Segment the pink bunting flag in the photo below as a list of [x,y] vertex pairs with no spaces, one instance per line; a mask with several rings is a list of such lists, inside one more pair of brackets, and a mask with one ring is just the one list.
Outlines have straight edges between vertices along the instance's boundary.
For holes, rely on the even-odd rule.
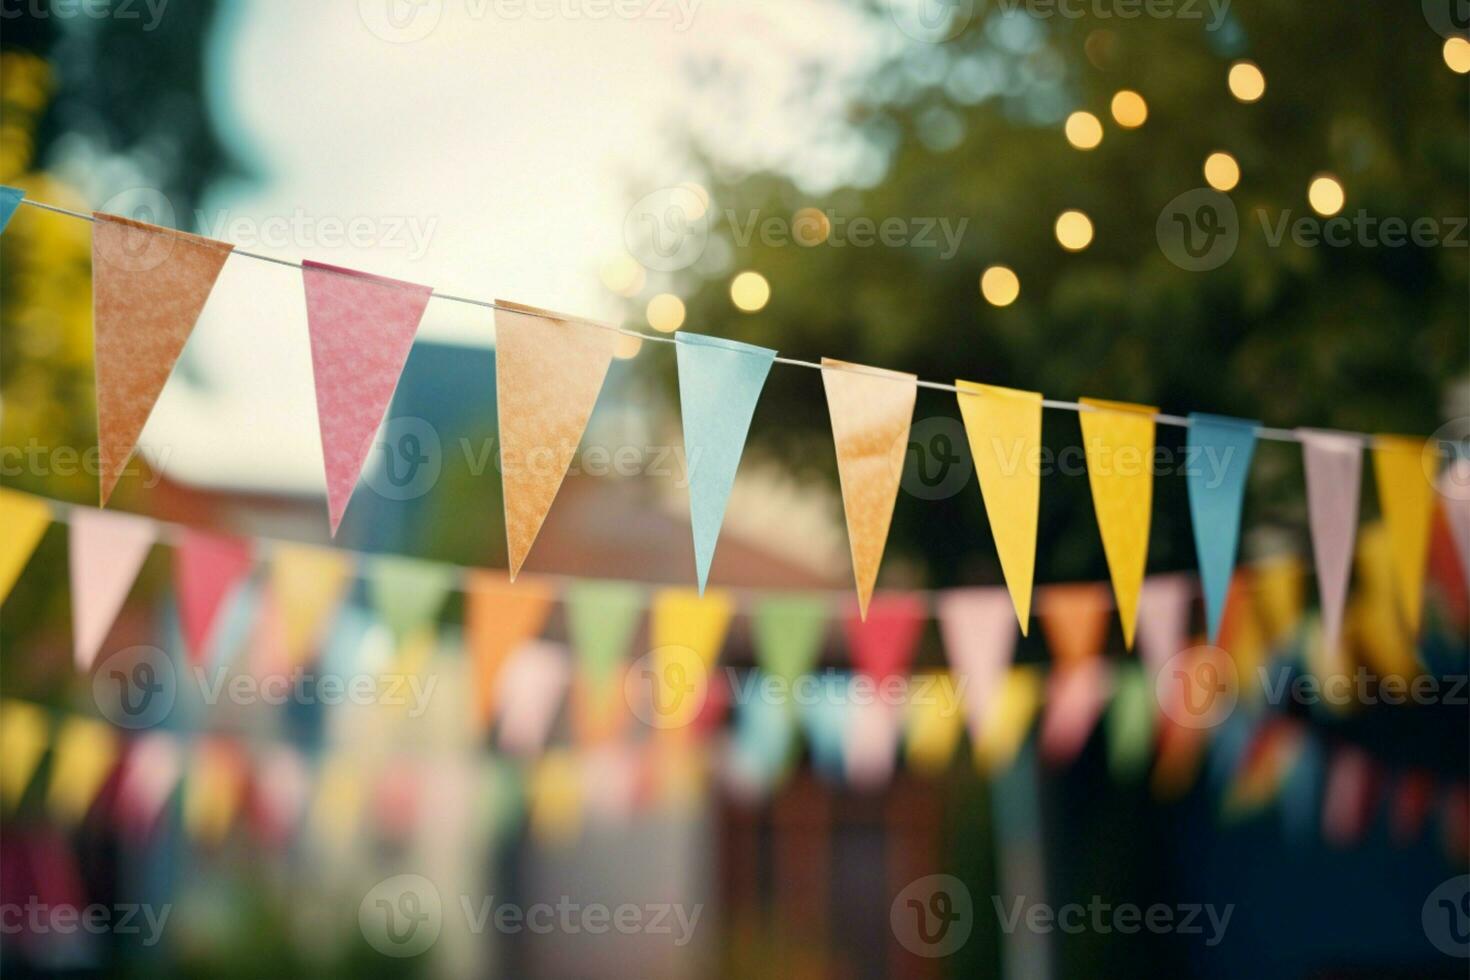
[[1337,752],[1330,763],[1323,792],[1322,827],[1323,836],[1329,843],[1339,846],[1353,844],[1363,837],[1371,820],[1375,802],[1375,775],[1373,762],[1364,751],[1354,748],[1344,748]]
[[304,813],[313,785],[312,774],[299,751],[289,746],[280,745],[268,750],[257,765],[249,803],[248,816],[254,832],[264,844],[283,848],[291,839]]
[[880,699],[872,700],[865,699],[851,704],[844,733],[844,772],[849,783],[857,788],[871,790],[884,786],[891,779],[897,756],[896,748],[901,730],[902,712]]
[[167,732],[147,732],[135,738],[123,764],[115,806],[116,818],[121,832],[135,841],[146,839],[157,825],[166,803],[176,787],[182,773],[182,752],[174,736]]
[[1055,668],[1048,681],[1046,710],[1040,734],[1041,754],[1050,764],[1068,763],[1084,748],[1101,715],[1111,689],[1111,677],[1105,661],[1099,657],[1072,666]]
[[249,540],[186,529],[177,548],[175,562],[175,586],[184,638],[191,661],[197,665],[206,661],[218,614],[225,601],[250,572],[252,563],[252,548]]
[[320,432],[325,465],[331,533],[336,533],[405,364],[419,324],[432,292],[432,288],[309,261],[302,263]]
[[511,656],[503,668],[503,675],[498,688],[499,746],[505,753],[527,756],[535,755],[544,747],[561,706],[571,677],[569,652],[563,645],[543,640],[532,640],[522,644]]
[[850,610],[845,624],[851,660],[856,669],[881,681],[892,675],[906,673],[916,651],[927,613],[926,605],[921,596],[911,593],[878,593],[868,603],[866,621],[857,609]]
[[69,541],[69,558],[75,664],[80,671],[89,670],[124,602],[156,538],[153,522],[127,514],[77,509],[72,514]]
[[1189,575],[1177,573],[1150,576],[1145,579],[1140,598],[1140,613],[1138,625],[1138,635],[1140,654],[1151,676],[1155,676],[1169,659],[1187,647],[1188,639],[1190,605],[1196,593],[1194,582]]
[[1008,591],[1001,588],[975,588],[947,592],[938,600],[938,612],[945,649],[965,706],[972,744],[979,744],[984,714],[1011,663],[1017,637],[1017,625]]
[[1359,438],[1322,430],[1297,429],[1303,448],[1311,534],[1322,613],[1323,644],[1328,663],[1338,663],[1341,627],[1353,557],[1360,493],[1362,444]]

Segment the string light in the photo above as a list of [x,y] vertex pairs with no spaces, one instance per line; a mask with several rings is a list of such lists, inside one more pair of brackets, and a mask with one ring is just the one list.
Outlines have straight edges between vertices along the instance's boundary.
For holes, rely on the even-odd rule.
[[1147,119],[1148,113],[1147,103],[1140,94],[1135,91],[1125,89],[1117,92],[1111,102],[1111,112],[1118,125],[1124,128],[1133,129],[1142,126]]
[[1238,164],[1234,157],[1224,152],[1214,152],[1208,156],[1204,164],[1203,171],[1207,183],[1217,191],[1228,192],[1238,184],[1240,173]]
[[1233,97],[1244,103],[1254,103],[1264,96],[1266,81],[1263,73],[1257,65],[1249,61],[1237,61],[1230,69],[1228,77],[1228,85]]
[[650,300],[646,308],[646,318],[652,328],[664,333],[671,333],[677,330],[683,325],[686,315],[685,305],[680,298],[668,293],[659,293]]
[[1100,120],[1091,113],[1083,111],[1073,112],[1067,119],[1064,128],[1067,141],[1077,149],[1090,150],[1099,145],[1103,138],[1103,129]]
[[1018,277],[1012,269],[1003,265],[995,265],[987,268],[981,276],[980,287],[984,299],[995,307],[1006,307],[1015,301],[1019,295],[1020,285]]
[[1084,212],[1070,208],[1059,215],[1055,224],[1055,235],[1062,247],[1070,251],[1081,251],[1089,245],[1093,238],[1093,226],[1091,220]]
[[1470,39],[1462,37],[1451,37],[1444,42],[1442,53],[1446,65],[1453,71],[1460,74],[1470,73]]
[[752,271],[744,271],[735,276],[730,287],[731,300],[737,308],[744,312],[750,313],[757,312],[766,306],[769,300],[771,291],[768,281],[759,273]]
[[1331,174],[1320,174],[1312,179],[1308,189],[1308,200],[1312,208],[1322,217],[1329,217],[1338,213],[1345,204],[1345,192],[1341,183]]

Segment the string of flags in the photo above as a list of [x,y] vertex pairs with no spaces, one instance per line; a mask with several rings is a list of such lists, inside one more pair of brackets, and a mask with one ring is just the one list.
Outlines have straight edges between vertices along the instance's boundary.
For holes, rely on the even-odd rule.
[[[689,483],[698,591],[704,591],[724,514],[754,410],[770,368],[776,361],[820,368],[832,427],[861,618],[872,600],[889,530],[918,386],[956,392],[1016,616],[1024,633],[1030,627],[1040,470],[1025,463],[1039,451],[1042,408],[1071,407],[1080,412],[1090,484],[1125,642],[1131,648],[1136,629],[1150,527],[1154,432],[1157,423],[1187,425],[1189,445],[1225,461],[1223,478],[1187,477],[1210,636],[1217,634],[1234,568],[1246,474],[1257,438],[1285,438],[1303,444],[1313,546],[1328,650],[1338,643],[1354,548],[1362,449],[1371,445],[1377,488],[1393,543],[1401,612],[1412,628],[1419,623],[1426,548],[1436,498],[1433,479],[1464,481],[1465,459],[1444,463],[1441,444],[1412,437],[1264,428],[1257,422],[1199,414],[1183,418],[1160,414],[1156,407],[1089,398],[1075,404],[1051,401],[1036,393],[962,381],[942,386],[905,373],[829,359],[817,365],[777,357],[775,350],[681,331],[675,335],[684,438],[698,466]],[[96,211],[92,214],[98,432],[101,454],[100,498],[104,506],[234,246]],[[618,328],[506,301],[488,304],[494,310],[499,434],[510,579],[514,582],[557,495],[608,372]],[[340,525],[433,289],[308,260],[301,264],[331,531]],[[1439,499],[1462,545],[1470,538],[1470,498],[1442,493]],[[0,231],[24,199],[22,190],[0,191]],[[23,201],[50,211],[88,218],[47,203]]]

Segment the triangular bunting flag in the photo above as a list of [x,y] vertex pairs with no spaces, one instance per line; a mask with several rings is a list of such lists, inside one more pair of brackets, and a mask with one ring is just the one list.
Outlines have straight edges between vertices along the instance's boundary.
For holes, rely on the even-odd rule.
[[1379,435],[1374,438],[1374,466],[1380,506],[1390,536],[1396,573],[1396,591],[1410,634],[1417,637],[1422,615],[1422,595],[1435,495],[1433,480],[1439,470],[1438,444],[1408,437]]
[[89,670],[124,602],[156,538],[155,525],[149,520],[126,514],[78,509],[72,512],[69,536],[69,558],[75,664],[79,670]]
[[332,549],[293,544],[279,544],[271,552],[270,587],[275,608],[280,616],[280,635],[287,668],[306,663],[317,650],[346,592],[353,570],[352,561],[343,553]]
[[927,614],[926,603],[917,593],[878,593],[871,602],[866,620],[851,614],[846,618],[845,627],[849,651],[854,669],[880,681],[895,675],[906,675],[916,652]]
[[125,468],[153,408],[204,307],[233,245],[96,211],[92,239],[96,393],[100,463],[100,501],[105,505]]
[[0,603],[7,597],[51,521],[51,510],[45,501],[27,494],[0,488]]
[[613,681],[626,658],[641,617],[643,606],[643,591],[632,583],[607,581],[576,581],[566,589],[564,597],[568,636],[577,659],[577,677],[588,681],[596,692],[601,692]]
[[1153,684],[1139,664],[1126,664],[1116,671],[1114,697],[1108,708],[1106,721],[1109,768],[1115,778],[1132,780],[1141,775],[1147,765],[1154,738],[1156,703]]
[[1038,609],[1044,635],[1055,665],[1063,668],[1088,661],[1100,655],[1107,637],[1108,619],[1112,608],[1105,584],[1090,582],[1045,586],[1040,591]]
[[689,465],[690,514],[696,561],[698,589],[703,593],[729,498],[755,407],[776,353],[771,349],[681,331],[675,334],[681,411],[686,455]]
[[1243,499],[1256,437],[1257,422],[1197,413],[1189,415],[1186,455],[1190,463],[1186,469],[1188,497],[1205,604],[1209,642],[1218,643],[1220,623],[1237,555]]
[[498,574],[476,570],[470,575],[466,592],[466,642],[473,666],[477,714],[482,725],[492,722],[496,704],[501,700],[501,673],[508,661],[524,643],[540,634],[550,610],[553,594],[549,586],[534,580],[524,580],[513,586]]
[[533,756],[543,749],[563,700],[570,677],[570,663],[567,649],[559,644],[534,639],[522,643],[509,657],[501,671],[503,682],[496,691],[496,711],[500,720],[498,745],[501,751],[514,755]]
[[247,540],[186,529],[176,549],[174,575],[181,625],[191,663],[206,664],[218,615],[226,600],[249,574],[252,562],[251,543]]
[[904,715],[898,706],[870,697],[858,697],[848,706],[847,721],[843,744],[844,774],[849,784],[860,789],[873,790],[887,783],[892,775],[897,756],[897,747]]
[[1111,604],[1103,583],[1046,586],[1040,591],[1038,613],[1055,664],[1047,680],[1046,708],[1041,731],[1042,754],[1052,763],[1068,761],[1081,751],[1101,715],[1106,702],[1109,677],[1101,655],[1106,638]]
[[1139,595],[1146,567],[1151,511],[1156,407],[1088,398],[1081,398],[1080,403],[1090,410],[1079,412],[1090,485],[1127,649],[1132,649]]
[[1155,677],[1168,660],[1186,647],[1189,628],[1190,602],[1194,593],[1193,584],[1189,576],[1180,573],[1149,576],[1145,581],[1140,595],[1138,640],[1141,658],[1151,677]]
[[987,516],[1022,635],[1028,635],[1033,582],[1039,509],[1042,394],[956,380],[958,400],[978,477]]
[[681,647],[691,650],[708,671],[712,669],[717,661],[734,611],[734,603],[726,592],[711,592],[703,596],[692,590],[670,588],[661,590],[654,596],[651,608],[651,645],[656,651],[662,648]]
[[945,649],[954,677],[958,679],[968,720],[972,743],[978,743],[987,707],[1010,667],[1016,640],[1016,630],[1012,622],[1014,599],[998,588],[977,588],[947,591],[938,599],[938,612]]
[[217,735],[199,739],[195,744],[184,783],[183,818],[184,826],[191,837],[209,844],[219,844],[229,831],[243,797],[247,772],[241,749]]
[[12,811],[20,801],[49,743],[50,719],[44,708],[24,702],[8,700],[0,704],[0,755],[6,762],[0,769],[0,802],[7,811]]
[[21,202],[25,196],[25,192],[17,188],[0,185],[0,232],[3,232],[19,207]]
[[427,627],[436,620],[450,592],[455,586],[458,574],[454,567],[440,563],[398,556],[379,556],[372,559],[368,581],[369,597],[378,614],[400,640]]
[[63,721],[56,737],[47,800],[48,809],[65,823],[74,825],[85,816],[114,766],[118,751],[117,737],[108,723],[78,716]]
[[397,385],[431,292],[431,288],[307,260],[302,265],[320,436],[324,458],[331,533],[336,534],[376,434]]
[[603,385],[619,335],[612,330],[497,299],[495,359],[500,449],[510,579],[514,581],[549,511],[577,449]]
[[822,358],[822,378],[832,424],[840,482],[854,568],[860,618],[866,618],[868,605],[876,584],[904,466],[917,388],[917,376]]
[[146,838],[155,826],[170,796],[177,785],[182,771],[183,755],[174,735],[168,732],[156,731],[144,733],[134,738],[123,762],[115,806],[117,820],[125,834],[136,840]]
[[755,661],[767,673],[789,682],[812,669],[821,655],[828,619],[831,613],[830,605],[824,597],[794,594],[765,597],[755,605],[752,628]]
[[1339,665],[1339,643],[1356,535],[1361,473],[1361,441],[1355,437],[1327,431],[1298,429],[1297,434],[1302,442],[1312,542],[1321,607],[1323,644],[1328,664]]
[[909,702],[905,739],[905,757],[910,768],[922,774],[937,775],[949,765],[964,727],[965,714],[962,710],[960,694],[952,674],[929,672],[915,676],[914,698]]
[[975,760],[983,773],[994,775],[1010,767],[1024,744],[1042,697],[1042,680],[1034,667],[1018,666],[1007,671],[982,722],[982,730],[973,747]]
[[1254,580],[1266,641],[1273,648],[1299,627],[1303,611],[1303,583],[1305,572],[1302,561],[1294,555],[1281,555],[1259,563],[1254,568]]
[[839,779],[843,777],[845,768],[844,762],[848,728],[852,712],[849,675],[837,672],[827,672],[815,675],[814,696],[802,699],[798,704],[798,712],[809,747],[813,768],[826,779]]

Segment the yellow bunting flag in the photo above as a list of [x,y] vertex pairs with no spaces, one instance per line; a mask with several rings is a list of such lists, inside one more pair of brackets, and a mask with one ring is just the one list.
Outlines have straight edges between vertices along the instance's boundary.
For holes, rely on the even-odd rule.
[[1156,407],[1086,398],[1080,400],[1087,409],[1079,413],[1094,504],[1127,647],[1132,648],[1139,598],[1146,567],[1151,511]]
[[577,449],[600,392],[620,334],[609,329],[497,299],[496,322],[496,378],[501,467],[508,547],[509,578],[514,581],[549,511]]
[[535,838],[543,844],[564,845],[574,842],[580,835],[582,827],[582,790],[580,769],[572,753],[564,749],[555,749],[547,752],[532,769],[528,791],[530,799],[530,825]]
[[1304,607],[1304,589],[1305,569],[1300,559],[1289,554],[1266,560],[1256,565],[1254,578],[1260,613],[1268,644],[1274,648],[1295,631],[1301,620]]
[[328,852],[338,857],[346,856],[359,829],[366,792],[365,779],[358,759],[344,752],[332,752],[324,758],[318,774],[316,795],[313,801],[308,819],[313,834]]
[[482,726],[492,723],[495,706],[500,699],[499,688],[502,669],[517,648],[540,633],[548,615],[553,597],[551,587],[539,581],[523,580],[514,586],[495,573],[474,570],[470,575],[466,591],[466,642],[473,663],[477,718]]
[[987,774],[996,774],[1006,769],[1014,759],[1024,742],[1041,701],[1042,680],[1035,667],[1012,667],[1005,676],[981,722],[980,736],[974,747],[976,761],[981,771]]
[[301,665],[310,659],[320,644],[330,620],[345,593],[352,571],[351,563],[342,553],[331,549],[291,544],[279,544],[272,551],[270,572],[270,589],[280,616],[282,640],[287,661],[292,666]]
[[1039,507],[1042,394],[957,380],[958,400],[980,484],[982,497],[1002,568],[1023,636],[1028,633],[1034,572]]
[[1359,662],[1379,678],[1396,676],[1410,680],[1419,674],[1413,635],[1408,632],[1396,597],[1399,569],[1393,534],[1383,521],[1363,525],[1358,535],[1356,557],[1358,584],[1347,611],[1346,624],[1352,647],[1359,655]]
[[246,773],[238,749],[221,740],[204,737],[195,744],[184,786],[183,807],[183,822],[186,830],[192,838],[211,844],[219,844],[227,834],[243,797]]
[[704,705],[709,689],[710,680],[733,615],[734,605],[728,593],[712,590],[701,596],[695,589],[663,589],[654,596],[651,611],[651,650],[649,666],[635,680],[645,684],[647,702],[645,720],[651,720],[660,729],[676,732],[692,722]]
[[834,436],[840,482],[851,549],[861,618],[865,620],[868,604],[876,584],[904,466],[917,388],[917,376],[822,358],[822,375]]
[[116,735],[106,722],[74,716],[64,721],[56,737],[47,802],[49,810],[65,823],[76,824],[84,817],[113,767],[118,753]]
[[912,696],[909,702],[905,745],[907,764],[915,771],[925,775],[938,775],[948,766],[962,734],[965,717],[957,686],[952,675],[947,672],[925,672],[913,675],[911,687]]
[[1437,474],[1439,459],[1436,444],[1411,437],[1381,435],[1374,438],[1373,458],[1380,505],[1391,539],[1400,607],[1411,634],[1418,635],[1422,611],[1422,593],[1435,497],[1433,480]]
[[0,489],[0,603],[6,598],[51,521],[50,507],[39,498],[15,491]]
[[50,728],[49,718],[45,710],[33,704],[15,701],[5,701],[0,706],[0,756],[5,762],[0,768],[0,802],[10,811],[19,803],[47,747]]

